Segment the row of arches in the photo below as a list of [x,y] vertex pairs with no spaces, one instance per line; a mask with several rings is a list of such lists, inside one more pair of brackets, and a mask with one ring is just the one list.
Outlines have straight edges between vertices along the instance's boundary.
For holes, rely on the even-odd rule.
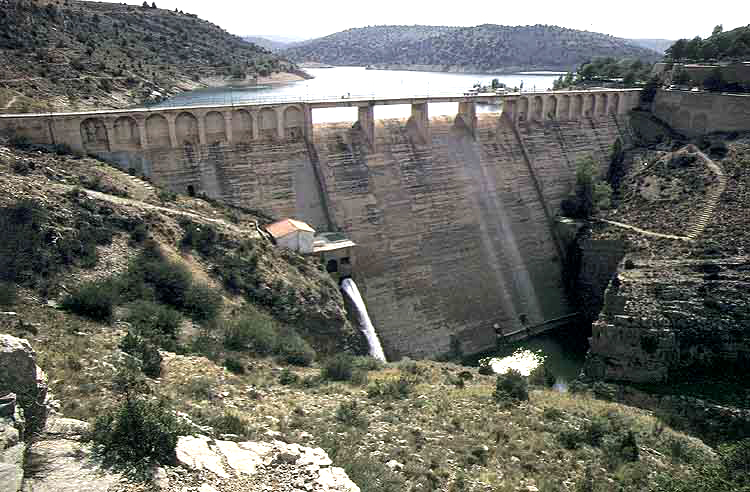
[[223,112],[211,111],[202,116],[187,111],[179,113],[171,120],[161,113],[152,114],[139,121],[135,117],[126,115],[111,119],[94,117],[83,120],[80,125],[80,130],[83,146],[88,151],[132,150],[146,148],[167,148],[187,145],[212,144],[234,142],[248,142],[260,139],[300,139],[304,134],[304,114],[298,106],[288,106],[284,108],[265,108],[255,111],[241,109]]
[[553,94],[520,96],[517,103],[516,116],[520,121],[527,120],[541,121],[554,120],[576,120],[582,117],[601,117],[611,114],[618,114],[627,109],[625,102],[619,93],[601,92],[602,93],[579,94]]

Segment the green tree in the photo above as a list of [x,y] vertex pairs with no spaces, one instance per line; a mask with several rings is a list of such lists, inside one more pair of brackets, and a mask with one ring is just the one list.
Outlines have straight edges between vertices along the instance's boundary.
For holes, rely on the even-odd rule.
[[623,84],[626,86],[633,86],[636,80],[636,75],[635,73],[632,69],[625,73],[625,74],[623,78]]
[[679,39],[669,48],[666,51],[667,56],[674,61],[678,61],[684,58],[686,53],[687,39]]
[[724,89],[726,82],[721,71],[719,67],[715,67],[711,72],[707,78],[705,79],[703,84],[705,89],[711,91],[720,91]]
[[722,33],[723,33],[723,26],[724,25],[720,24],[716,26],[715,26],[712,32],[712,36],[717,36]]
[[690,75],[688,74],[686,70],[680,68],[675,71],[672,79],[673,83],[679,85],[685,85],[690,83],[691,79]]
[[657,76],[652,76],[648,81],[641,92],[640,99],[642,105],[646,105],[650,104],[654,100],[657,90],[661,85],[660,81]]

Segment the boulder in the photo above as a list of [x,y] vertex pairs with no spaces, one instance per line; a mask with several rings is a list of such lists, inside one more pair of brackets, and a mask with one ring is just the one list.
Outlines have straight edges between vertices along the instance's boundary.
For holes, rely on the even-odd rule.
[[15,394],[12,393],[0,398],[0,492],[19,492],[24,474],[24,457],[26,450],[26,446],[23,440],[24,425],[23,412],[17,405]]
[[0,394],[15,393],[19,404],[23,410],[26,421],[26,438],[44,428],[47,414],[47,409],[45,405],[47,396],[47,378],[43,371],[36,365],[36,355],[27,340],[18,338],[8,335],[0,335]]

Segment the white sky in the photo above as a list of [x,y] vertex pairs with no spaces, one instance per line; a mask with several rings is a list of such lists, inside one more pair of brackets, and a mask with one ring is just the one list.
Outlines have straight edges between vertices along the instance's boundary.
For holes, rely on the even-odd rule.
[[[605,33],[627,38],[661,38],[668,39],[691,38],[697,35],[707,38],[716,24],[723,24],[726,31],[750,22],[750,0],[724,0],[715,4],[707,0],[622,0],[617,2],[605,0],[504,1],[386,0],[359,2],[348,0],[268,0],[262,1],[198,0],[155,0],[159,8],[178,9],[195,14],[220,26],[233,34],[243,35],[282,35],[305,38],[322,36],[350,28],[370,25],[399,24],[451,25],[470,26],[487,23],[509,25],[547,24]],[[127,3],[140,5],[142,1],[126,0]]]

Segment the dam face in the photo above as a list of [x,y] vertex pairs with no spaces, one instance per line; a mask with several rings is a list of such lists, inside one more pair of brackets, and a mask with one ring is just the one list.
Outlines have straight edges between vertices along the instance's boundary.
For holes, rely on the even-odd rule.
[[191,191],[275,216],[300,218],[319,230],[341,230],[358,244],[353,260],[353,271],[389,360],[400,356],[431,357],[457,351],[467,355],[493,349],[500,335],[523,332],[575,313],[564,295],[561,252],[552,222],[562,200],[574,189],[576,161],[592,155],[605,173],[611,146],[618,137],[628,141],[629,125],[625,111],[584,111],[575,119],[552,119],[552,115],[573,111],[570,101],[564,107],[531,101],[532,121],[526,120],[526,107],[504,114],[476,114],[466,109],[456,117],[427,118],[426,106],[407,120],[378,120],[366,125],[348,123],[285,127],[277,121],[247,120],[207,116],[195,121],[179,115],[168,121],[136,120],[99,126],[82,121],[26,124],[26,134],[39,135],[40,143],[59,143],[67,133],[83,142],[85,150],[126,170],[149,176],[155,183],[178,192]]

